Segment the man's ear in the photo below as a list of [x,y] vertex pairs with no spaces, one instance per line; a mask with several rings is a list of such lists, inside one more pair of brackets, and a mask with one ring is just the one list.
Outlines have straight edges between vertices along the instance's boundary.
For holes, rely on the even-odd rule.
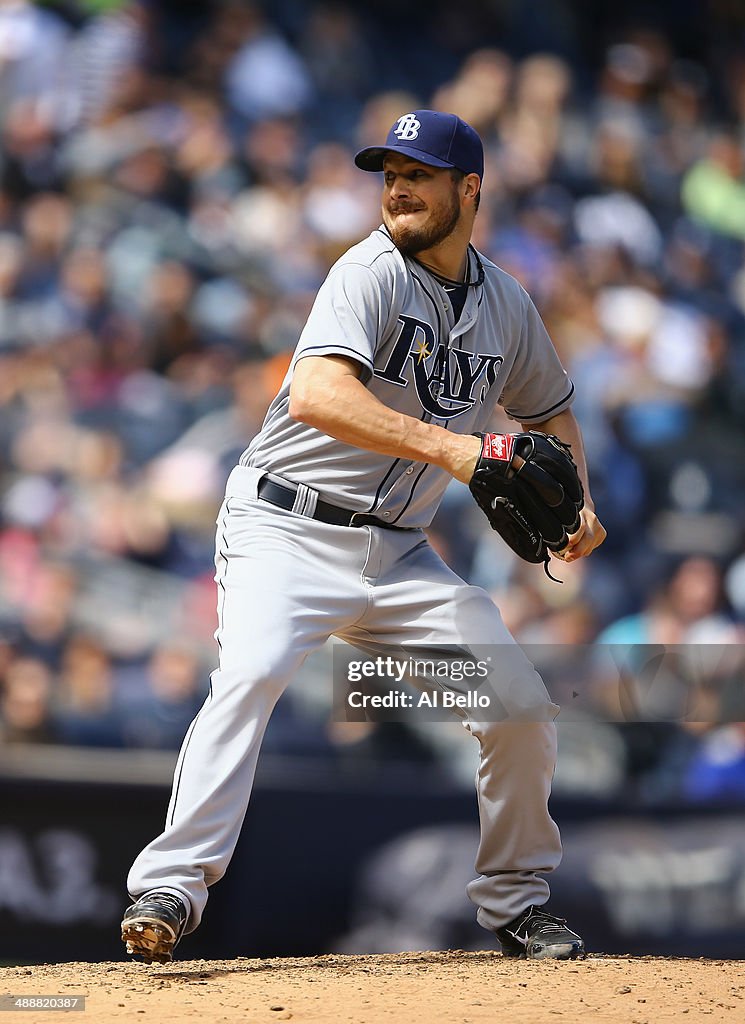
[[464,196],[470,198],[475,198],[479,191],[481,182],[479,176],[474,173],[465,176],[464,181],[465,187]]

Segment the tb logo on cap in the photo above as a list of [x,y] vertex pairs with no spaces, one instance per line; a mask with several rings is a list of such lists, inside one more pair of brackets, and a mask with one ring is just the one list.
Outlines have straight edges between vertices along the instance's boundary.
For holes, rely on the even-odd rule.
[[403,141],[413,140],[417,138],[421,126],[420,122],[413,113],[409,113],[398,119],[397,126],[394,130],[394,134]]

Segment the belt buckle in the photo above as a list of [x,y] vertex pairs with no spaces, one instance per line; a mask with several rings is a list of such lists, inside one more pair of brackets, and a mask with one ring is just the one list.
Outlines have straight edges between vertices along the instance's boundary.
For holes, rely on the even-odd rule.
[[370,513],[355,512],[350,518],[349,527],[359,527],[367,525],[375,526],[380,528],[389,529],[400,529],[400,528],[388,523],[384,520]]

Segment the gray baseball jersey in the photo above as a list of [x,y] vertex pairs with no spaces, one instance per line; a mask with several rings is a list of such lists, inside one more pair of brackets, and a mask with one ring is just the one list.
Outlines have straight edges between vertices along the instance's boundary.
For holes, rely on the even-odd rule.
[[264,470],[316,489],[322,499],[355,511],[371,512],[396,526],[419,527],[429,525],[451,476],[434,465],[391,458],[342,443],[288,415],[290,385],[294,366],[303,356],[338,355],[355,359],[363,367],[362,379],[372,393],[390,408],[464,434],[487,429],[496,401],[503,405],[509,416],[521,422],[540,422],[570,406],[574,392],[533,302],[516,280],[474,250],[469,250],[469,280],[481,282],[470,287],[462,313],[456,324],[452,304],[441,282],[416,261],[402,256],[382,226],[344,255],[332,269],[319,292],[281,390],[269,408],[264,425],[241,458],[241,464]]

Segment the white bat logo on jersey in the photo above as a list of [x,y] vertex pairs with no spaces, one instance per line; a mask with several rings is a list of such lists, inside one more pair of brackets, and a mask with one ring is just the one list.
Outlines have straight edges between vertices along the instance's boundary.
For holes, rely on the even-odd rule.
[[[411,362],[415,388],[423,408],[435,418],[451,419],[470,409],[478,401],[483,402],[488,391],[494,383],[503,359],[501,355],[474,353],[458,349],[451,349],[437,341],[435,331],[430,324],[408,315],[400,315],[401,330],[383,370],[374,370],[376,376],[400,387],[406,387],[409,382],[404,375],[407,359]],[[475,394],[480,382],[480,391]]]

